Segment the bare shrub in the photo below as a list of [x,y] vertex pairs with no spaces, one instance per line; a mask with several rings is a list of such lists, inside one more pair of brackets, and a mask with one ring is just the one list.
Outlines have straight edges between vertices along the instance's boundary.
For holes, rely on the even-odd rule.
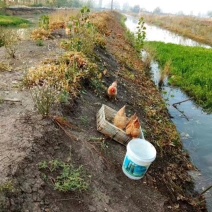
[[45,81],[42,85],[38,85],[31,88],[31,94],[34,102],[38,111],[43,117],[48,116],[54,104],[59,101],[60,92],[53,86],[48,84],[49,83]]
[[14,58],[16,57],[15,54],[17,50],[17,45],[20,40],[20,36],[19,38],[17,31],[18,30],[8,29],[1,28],[0,31],[0,41],[2,45],[3,46],[4,46],[7,53],[10,57]]

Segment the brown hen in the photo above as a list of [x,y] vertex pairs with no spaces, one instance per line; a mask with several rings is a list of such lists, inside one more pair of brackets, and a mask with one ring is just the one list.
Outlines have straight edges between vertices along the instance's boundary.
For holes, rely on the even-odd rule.
[[132,123],[128,123],[127,127],[126,128],[126,134],[129,135],[133,138],[139,138],[141,135],[141,127],[140,122],[137,116],[130,122]]
[[119,128],[121,129],[125,129],[127,122],[127,118],[126,114],[125,109],[126,106],[123,106],[117,113],[114,118],[114,125]]
[[108,93],[109,98],[115,98],[116,100],[117,92],[117,81],[115,81],[108,87],[107,91],[107,95]]
[[131,132],[134,120],[137,118],[136,113],[135,114],[131,116],[128,120],[128,122],[126,128],[126,134],[129,135],[130,135],[130,131]]

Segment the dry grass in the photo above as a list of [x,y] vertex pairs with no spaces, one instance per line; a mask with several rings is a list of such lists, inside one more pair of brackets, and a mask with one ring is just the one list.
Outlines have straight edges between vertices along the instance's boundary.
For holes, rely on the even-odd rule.
[[91,80],[93,75],[97,75],[94,73],[98,70],[96,65],[90,62],[83,53],[79,52],[68,52],[58,61],[53,61],[50,63],[40,65],[35,68],[30,68],[25,79],[25,83],[30,87],[33,86],[42,85],[45,81],[51,86],[55,87],[60,91],[69,93],[75,96],[78,92],[78,89],[82,80],[88,76]]
[[8,64],[10,63],[0,62],[0,72],[8,71],[12,71],[12,67]]
[[49,22],[46,24],[41,24],[41,26],[37,29],[36,29],[32,32],[31,37],[34,40],[45,40],[52,39],[53,37],[51,34],[56,30],[65,29],[68,25],[70,21],[71,17],[79,16],[79,12],[78,10],[69,9],[65,10],[58,10],[55,12],[43,18],[47,18]]
[[52,38],[51,34],[49,30],[41,29],[43,28],[40,28],[36,29],[32,32],[30,38],[31,36],[32,40],[37,40],[35,41],[40,40],[45,40],[52,39]]
[[[113,12],[114,13],[108,12],[103,12],[105,13],[101,13],[93,14],[90,20],[97,28],[99,32],[105,36],[107,40],[106,48],[114,55],[121,64],[123,66],[141,70],[143,69],[143,64],[141,60],[138,55],[139,55],[133,47],[131,42],[129,40],[125,30],[124,29],[120,24],[120,21],[121,17],[119,13]],[[135,57],[136,54],[139,57]],[[110,27],[113,26],[112,28]]]
[[52,13],[49,15],[50,21],[50,25],[51,27],[52,23],[62,22],[66,24],[68,24],[69,20],[70,22],[70,17],[71,17],[75,16],[79,14],[79,10],[75,9],[68,9],[64,10],[57,10],[56,12]]
[[199,42],[206,43],[204,44],[212,45],[212,20],[210,19],[202,19],[194,17],[186,16],[162,15],[164,16],[157,15],[153,15],[141,14],[144,18],[145,22],[156,25],[163,28],[167,29],[176,33],[190,38]]
[[16,57],[17,46],[20,40],[20,37],[18,35],[17,30],[15,30],[8,28],[3,28],[1,29],[0,30],[0,39],[1,45],[2,43],[5,48],[6,52],[7,53],[9,57],[14,58]]
[[66,25],[67,24],[63,21],[59,21],[55,22],[50,22],[50,31],[53,32],[54,30],[61,29],[65,29]]
[[106,36],[110,36],[111,32],[112,31],[108,29],[107,22],[112,20],[112,18],[108,17],[109,16],[105,13],[100,14],[102,15],[96,14],[92,14],[90,20],[91,18],[91,21],[97,28],[100,33],[105,35]]

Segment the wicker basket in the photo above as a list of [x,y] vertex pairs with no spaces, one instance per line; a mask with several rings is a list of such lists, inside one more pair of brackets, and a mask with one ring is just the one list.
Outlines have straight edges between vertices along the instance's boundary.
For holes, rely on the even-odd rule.
[[97,130],[104,134],[105,135],[113,139],[123,145],[126,145],[131,139],[130,137],[126,135],[126,133],[122,130],[118,128],[112,124],[114,118],[117,112],[111,108],[103,104],[99,111],[98,111],[96,116],[97,120]]

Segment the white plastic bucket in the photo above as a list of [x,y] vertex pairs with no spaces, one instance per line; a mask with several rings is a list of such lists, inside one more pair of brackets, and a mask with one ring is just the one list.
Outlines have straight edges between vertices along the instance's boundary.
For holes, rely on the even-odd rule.
[[142,178],[144,176],[152,162],[155,160],[156,156],[156,150],[154,146],[149,142],[144,139],[137,138],[139,139],[132,139],[127,145],[127,151],[123,162],[122,169],[125,175],[131,179],[138,180]]

